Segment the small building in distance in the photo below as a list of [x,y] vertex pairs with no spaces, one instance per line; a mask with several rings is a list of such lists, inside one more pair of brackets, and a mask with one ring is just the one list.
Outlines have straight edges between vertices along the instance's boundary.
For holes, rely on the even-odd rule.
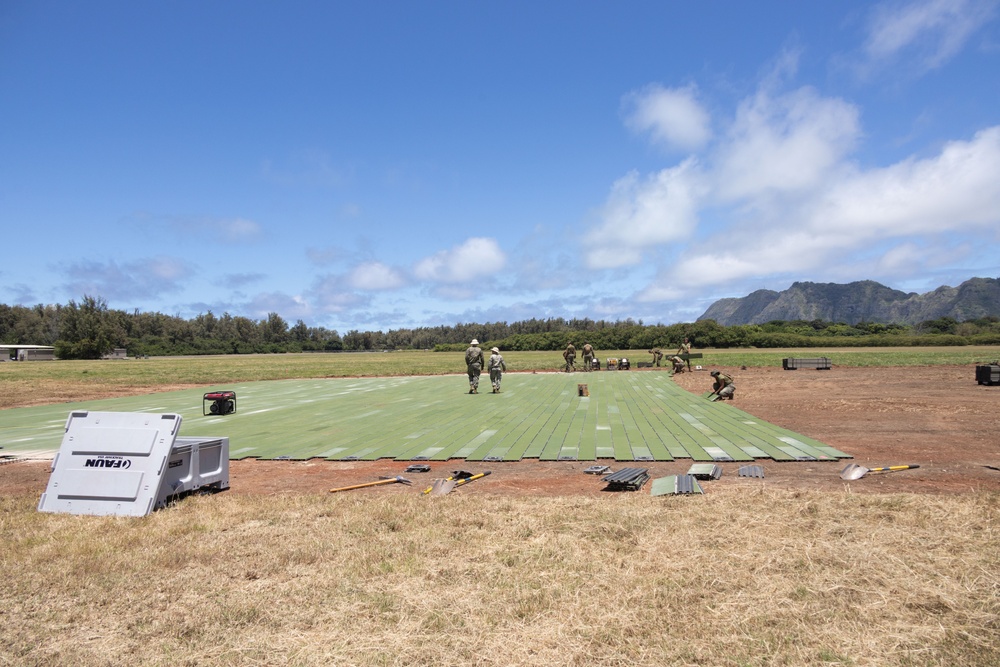
[[0,361],[24,361],[55,360],[55,350],[54,346],[11,344],[0,344]]

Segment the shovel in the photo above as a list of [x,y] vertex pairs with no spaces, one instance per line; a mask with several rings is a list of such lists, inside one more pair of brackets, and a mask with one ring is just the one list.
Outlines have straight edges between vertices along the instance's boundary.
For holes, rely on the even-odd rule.
[[401,476],[391,477],[392,478],[381,479],[377,481],[364,483],[338,488],[330,489],[330,493],[380,485],[396,483],[402,483],[408,485],[412,484],[411,481]]
[[454,488],[491,474],[491,471],[485,471],[485,472],[458,479],[436,480],[432,485],[430,495],[445,495],[451,492]]
[[848,465],[841,471],[840,476],[843,480],[850,481],[860,479],[870,472],[887,472],[919,468],[919,465],[904,465],[881,467],[873,468],[869,468],[852,463]]

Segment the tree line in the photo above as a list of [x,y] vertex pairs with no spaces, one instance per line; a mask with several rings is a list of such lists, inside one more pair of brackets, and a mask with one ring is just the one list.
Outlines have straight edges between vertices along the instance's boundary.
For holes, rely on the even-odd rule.
[[158,313],[115,311],[102,297],[84,296],[78,304],[74,299],[65,305],[8,306],[0,303],[0,344],[54,345],[59,359],[97,359],[117,348],[125,348],[130,356],[365,351],[404,349],[463,350],[474,337],[487,347],[497,346],[506,351],[561,350],[572,341],[578,348],[588,342],[597,350],[650,349],[656,347],[671,352],[686,336],[696,348],[751,348],[1000,344],[1000,318],[988,317],[960,322],[948,317],[925,321],[915,326],[870,322],[855,324],[817,320],[774,321],[763,324],[722,326],[711,320],[665,325],[649,325],[629,319],[615,321],[559,318],[533,319],[514,322],[472,323],[380,331],[351,330],[341,335],[338,331],[306,325],[301,319],[291,325],[275,312],[259,320],[224,313],[218,316],[210,311],[189,319]]

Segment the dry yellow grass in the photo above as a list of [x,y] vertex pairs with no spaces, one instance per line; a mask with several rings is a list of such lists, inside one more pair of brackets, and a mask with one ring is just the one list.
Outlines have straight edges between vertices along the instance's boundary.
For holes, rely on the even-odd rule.
[[29,496],[0,498],[0,557],[5,583],[0,592],[0,665],[934,665],[992,666],[1000,663],[1000,539],[997,494],[954,496],[880,496],[724,489],[699,497],[652,498],[642,493],[598,498],[518,498],[452,495],[441,498],[393,495],[251,496],[221,495],[189,498],[140,520],[39,514]]

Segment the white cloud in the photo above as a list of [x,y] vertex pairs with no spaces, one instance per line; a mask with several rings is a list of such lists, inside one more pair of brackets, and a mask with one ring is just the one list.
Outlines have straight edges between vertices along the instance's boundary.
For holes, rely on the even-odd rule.
[[347,281],[354,289],[369,290],[388,290],[400,287],[405,284],[405,279],[400,272],[382,263],[373,261],[362,264],[354,268],[347,277]]
[[585,234],[585,256],[588,267],[596,269],[620,267],[640,263],[643,251],[653,246],[672,242],[688,237],[697,221],[697,212],[704,189],[702,175],[695,160],[690,158],[678,166],[660,171],[643,181],[635,171],[615,182],[601,213],[601,225]]
[[730,200],[770,193],[792,193],[819,186],[828,175],[854,147],[860,135],[859,116],[857,108],[837,98],[824,98],[808,87],[775,98],[763,90],[756,95],[740,104],[725,143],[719,150],[716,182],[718,194]]
[[414,268],[414,274],[420,279],[440,283],[455,284],[492,275],[501,270],[506,265],[506,256],[495,239],[482,237],[473,237],[463,243],[448,250],[441,251],[418,262]]
[[[869,270],[872,266],[888,270],[916,253],[915,239],[925,239],[929,247],[940,247],[939,237],[952,240],[960,233],[992,233],[1000,221],[1000,134],[1000,126],[978,132],[972,140],[949,142],[937,156],[921,160],[911,159],[881,169],[843,173],[807,204],[797,204],[781,209],[775,217],[736,226],[704,242],[703,249],[688,254],[641,294],[644,300],[666,299],[680,285],[688,287],[720,284],[767,275],[801,272],[813,275],[834,270],[833,265],[852,262]],[[873,266],[864,254],[876,242],[888,244]]]
[[654,141],[670,148],[685,150],[695,150],[706,144],[711,138],[710,116],[697,100],[697,87],[667,89],[657,84],[652,84],[643,89],[625,96],[624,104],[627,108],[625,123],[632,130],[639,133],[648,132]]
[[978,132],[971,141],[954,141],[946,144],[938,156],[922,160],[909,159],[886,168],[858,174],[832,187],[827,195],[819,200],[810,215],[809,226],[816,231],[829,229],[847,233],[851,238],[916,234],[931,234],[994,225],[1000,220],[1000,125]]
[[933,69],[939,67],[959,52],[974,32],[993,18],[996,8],[996,0],[919,0],[902,4],[896,3],[885,3],[875,8],[871,16],[864,50],[869,59],[876,63],[892,60],[905,52],[914,52],[923,69]]

